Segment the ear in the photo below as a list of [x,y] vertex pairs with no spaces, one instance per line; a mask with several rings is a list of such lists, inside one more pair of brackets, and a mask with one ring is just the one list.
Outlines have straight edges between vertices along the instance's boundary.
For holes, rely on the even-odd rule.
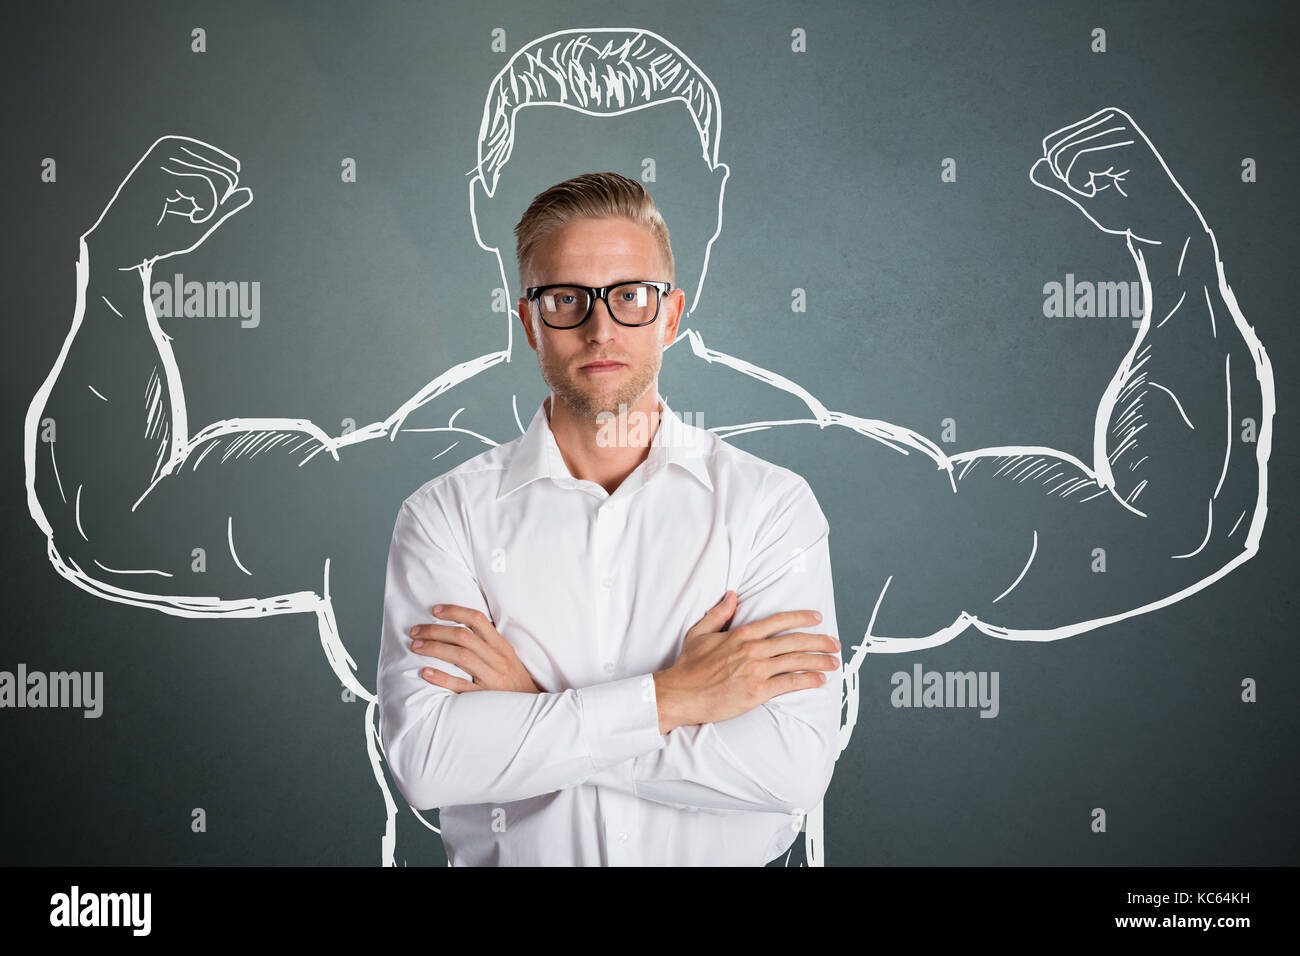
[[679,288],[675,288],[669,294],[664,304],[666,309],[665,322],[664,349],[675,341],[680,320],[684,311],[685,301],[685,292]]
[[488,251],[499,251],[491,228],[492,218],[492,197],[488,195],[485,185],[481,177],[477,175],[471,179],[469,190],[469,201],[471,221],[476,241],[480,247]]
[[715,180],[719,198],[719,205],[720,209],[725,193],[725,186],[730,174],[730,170],[728,165],[721,162],[710,171],[710,176]]
[[529,300],[521,297],[518,301],[518,315],[523,326],[527,340],[531,348],[536,352],[537,348],[531,316],[531,312]]

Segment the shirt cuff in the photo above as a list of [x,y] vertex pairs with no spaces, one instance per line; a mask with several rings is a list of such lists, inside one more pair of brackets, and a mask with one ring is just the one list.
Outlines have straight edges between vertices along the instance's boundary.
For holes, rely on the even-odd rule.
[[576,691],[582,705],[582,731],[585,745],[594,765],[598,770],[614,766],[645,753],[664,748],[666,741],[659,731],[659,722],[653,674],[640,675],[581,688]]

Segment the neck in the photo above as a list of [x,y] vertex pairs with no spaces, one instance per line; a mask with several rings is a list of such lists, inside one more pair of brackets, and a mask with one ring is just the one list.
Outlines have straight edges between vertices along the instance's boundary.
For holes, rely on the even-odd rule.
[[549,423],[565,464],[573,478],[599,483],[610,494],[648,457],[649,449],[660,423],[661,407],[656,381],[634,406],[594,419],[578,416],[552,392],[544,404]]

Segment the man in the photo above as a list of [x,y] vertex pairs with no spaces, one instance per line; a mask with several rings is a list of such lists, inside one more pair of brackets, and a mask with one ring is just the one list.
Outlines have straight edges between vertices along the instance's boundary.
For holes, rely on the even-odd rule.
[[381,734],[397,786],[416,809],[441,807],[442,838],[452,865],[762,865],[787,849],[827,787],[838,748],[841,683],[826,521],[806,480],[682,422],[658,395],[657,375],[684,309],[665,224],[641,184],[613,172],[576,177],[538,195],[515,228],[521,285],[519,316],[550,391],[524,434],[427,482],[404,502],[396,521],[388,564],[378,681]]

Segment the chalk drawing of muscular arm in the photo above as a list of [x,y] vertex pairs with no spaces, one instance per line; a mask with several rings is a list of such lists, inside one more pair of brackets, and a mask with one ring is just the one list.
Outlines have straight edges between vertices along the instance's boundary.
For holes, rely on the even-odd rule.
[[[880,518],[877,506],[827,512],[833,532],[879,558],[880,582],[837,581],[837,589],[878,591],[852,660],[848,660],[842,748],[849,740],[857,714],[857,674],[865,653],[908,650],[943,643],[972,626],[997,637],[1042,640],[1064,637],[1162,606],[1204,587],[1254,553],[1262,530],[1273,402],[1271,368],[1225,281],[1213,235],[1136,124],[1119,110],[1104,110],[1047,138],[1032,181],[1072,202],[1098,227],[1124,238],[1142,277],[1147,316],[1098,407],[1093,463],[1043,447],[1008,447],[948,455],[914,430],[826,409],[807,388],[713,348],[689,330],[675,351],[705,368],[738,374],[797,401],[797,415],[714,427],[720,435],[803,472],[809,448],[837,474],[855,477],[870,500],[940,514],[943,537],[920,540],[854,524]],[[455,399],[465,386],[508,364],[511,347],[450,366],[384,421],[337,438],[300,419],[230,419],[189,433],[180,372],[148,297],[154,263],[189,252],[252,199],[233,156],[197,140],[165,136],[138,162],[80,244],[77,311],[56,365],[28,411],[26,449],[30,511],[49,538],[49,559],[63,576],[98,597],[185,616],[315,613],[326,658],[342,683],[367,702],[366,746],[389,812],[382,841],[384,863],[393,862],[395,801],[381,769],[373,695],[357,679],[335,622],[330,570],[354,533],[338,508],[326,519],[304,504],[303,487],[330,488],[343,500],[374,493],[366,479],[375,461],[451,467],[454,444],[466,455],[522,432],[515,406],[468,428]],[[599,122],[653,105],[686,104],[717,188],[717,216],[694,284],[697,304],[712,241],[719,235],[726,167],[716,159],[721,110],[712,83],[669,43],[644,31],[588,30],[554,34],[526,46],[533,88],[503,70],[489,98],[470,197],[473,216],[490,197],[513,144],[514,114],[523,101],[563,107]],[[1119,575],[1090,575],[1070,561],[1085,531],[1141,569],[1138,601],[1109,589]],[[184,540],[217,541],[198,597],[174,532],[184,526]],[[583,57],[617,64],[626,84],[570,69]],[[1057,598],[1058,620],[1021,620],[1018,609],[1039,606],[1044,592]],[[241,534],[247,529],[281,529],[293,548],[268,548]],[[808,816],[809,861],[821,862],[819,807]],[[445,423],[414,424],[411,417],[436,409],[445,394],[453,407]],[[1256,443],[1239,443],[1234,423],[1254,421]],[[984,518],[1000,509],[1014,518],[993,526]],[[936,553],[968,557],[936,564]]]

